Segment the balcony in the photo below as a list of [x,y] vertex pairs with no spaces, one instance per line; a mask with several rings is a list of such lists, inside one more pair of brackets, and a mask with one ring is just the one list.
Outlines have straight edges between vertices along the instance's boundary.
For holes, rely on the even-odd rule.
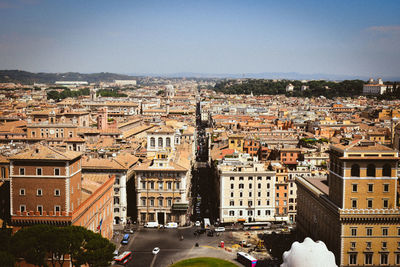
[[189,206],[189,204],[187,203],[173,203],[172,208],[173,211],[187,211],[187,210]]

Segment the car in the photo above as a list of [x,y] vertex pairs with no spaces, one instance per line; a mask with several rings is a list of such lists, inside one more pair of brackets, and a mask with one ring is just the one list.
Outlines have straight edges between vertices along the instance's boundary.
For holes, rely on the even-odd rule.
[[158,228],[159,226],[158,222],[148,222],[143,226],[146,228]]
[[200,221],[196,221],[195,224],[196,227],[200,227],[201,225]]
[[119,252],[117,248],[113,253],[113,258],[114,260],[119,256]]
[[196,231],[198,234],[202,234],[206,232],[206,229],[204,228],[199,228],[201,229],[197,229]]
[[225,231],[225,227],[217,227],[216,229],[215,227],[215,232],[224,232]]
[[207,232],[207,236],[213,237],[214,233],[211,229],[210,231]]
[[178,228],[178,224],[175,222],[170,222],[166,224],[165,228]]
[[157,254],[160,252],[160,248],[159,247],[155,247],[152,251],[152,254],[156,255]]

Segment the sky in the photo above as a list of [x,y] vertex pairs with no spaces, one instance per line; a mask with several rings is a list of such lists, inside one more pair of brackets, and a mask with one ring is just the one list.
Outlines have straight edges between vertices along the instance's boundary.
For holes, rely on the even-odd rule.
[[226,0],[142,0],[0,0],[0,69],[17,69],[35,72],[66,72],[70,71],[87,73],[100,72],[151,74],[164,74],[184,72],[221,74],[226,73],[298,72],[307,74],[320,73],[336,75],[360,75],[370,77],[400,77],[400,0],[303,0],[267,1],[246,0],[240,1]]

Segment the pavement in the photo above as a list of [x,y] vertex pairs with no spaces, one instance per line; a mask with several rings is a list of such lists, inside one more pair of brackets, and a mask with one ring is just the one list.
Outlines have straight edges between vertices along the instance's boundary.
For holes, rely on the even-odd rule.
[[[127,245],[121,245],[119,250],[120,254],[124,251],[129,250],[133,252],[133,259],[125,266],[138,266],[142,267],[146,266],[153,267],[166,267],[184,259],[196,257],[212,257],[224,259],[232,262],[239,266],[243,266],[236,261],[236,252],[229,247],[237,242],[233,238],[231,232],[224,232],[217,236],[210,237],[205,234],[198,236],[193,235],[197,227],[185,227],[176,229],[158,229],[138,228],[133,235]],[[152,251],[154,247],[159,247],[160,251],[157,255],[153,255]],[[220,241],[224,241],[228,248],[219,248]],[[182,241],[180,236],[184,236]],[[198,243],[198,248],[195,244]]]

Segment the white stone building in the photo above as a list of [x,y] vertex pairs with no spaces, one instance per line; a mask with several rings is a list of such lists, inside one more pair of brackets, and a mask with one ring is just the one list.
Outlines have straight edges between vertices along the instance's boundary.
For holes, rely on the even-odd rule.
[[240,154],[234,158],[226,158],[218,167],[220,178],[220,222],[225,223],[263,221],[274,221],[275,207],[275,171],[268,170],[265,163],[259,163],[256,158],[252,158],[247,154]]
[[363,87],[363,94],[366,95],[380,95],[384,94],[387,90],[391,88],[390,86],[384,85],[382,79],[380,78],[376,81],[375,82],[373,78],[370,78],[368,84],[365,84]]

